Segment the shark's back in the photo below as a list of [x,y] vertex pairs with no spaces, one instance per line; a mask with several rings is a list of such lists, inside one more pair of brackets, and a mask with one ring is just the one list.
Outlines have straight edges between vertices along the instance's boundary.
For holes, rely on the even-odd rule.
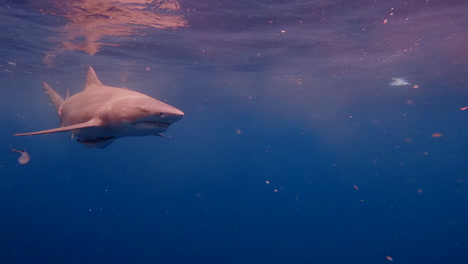
[[111,102],[124,98],[134,97],[151,98],[151,97],[145,95],[128,89],[101,85],[96,85],[95,89],[86,89],[83,91],[72,96],[63,102],[60,108],[60,115],[62,119],[62,126],[66,126],[85,122],[98,116],[100,112],[105,111]]

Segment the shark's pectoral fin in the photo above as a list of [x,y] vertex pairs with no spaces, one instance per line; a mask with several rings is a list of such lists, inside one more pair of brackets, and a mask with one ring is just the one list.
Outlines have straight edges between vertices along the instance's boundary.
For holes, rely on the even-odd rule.
[[89,127],[95,127],[100,126],[100,121],[98,120],[93,119],[87,122],[68,126],[40,131],[28,133],[22,133],[16,134],[13,136],[21,136],[32,135],[47,134],[51,133],[62,132],[79,129]]

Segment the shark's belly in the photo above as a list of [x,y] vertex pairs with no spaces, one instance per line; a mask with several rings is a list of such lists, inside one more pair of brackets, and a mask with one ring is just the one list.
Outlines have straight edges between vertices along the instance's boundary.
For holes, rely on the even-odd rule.
[[79,139],[86,140],[92,140],[98,138],[119,138],[133,136],[144,136],[157,135],[167,130],[168,127],[154,126],[149,125],[145,126],[138,124],[137,126],[133,125],[122,126],[114,127],[91,127],[78,129],[72,131],[75,137]]
[[91,127],[74,130],[72,131],[74,137],[78,142],[83,144],[90,148],[104,148],[108,146],[113,143],[113,141],[119,138],[131,136],[140,136],[161,135],[160,133],[164,132],[168,128],[156,127],[147,127],[145,130],[140,127],[124,126],[122,127]]

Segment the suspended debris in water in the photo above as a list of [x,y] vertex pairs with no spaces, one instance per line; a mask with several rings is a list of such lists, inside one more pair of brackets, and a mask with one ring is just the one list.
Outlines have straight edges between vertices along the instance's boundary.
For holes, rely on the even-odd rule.
[[401,78],[392,78],[393,81],[388,84],[391,86],[398,86],[411,85],[411,83],[407,82],[405,79]]
[[10,151],[20,153],[21,155],[18,159],[18,161],[20,165],[24,165],[28,163],[30,161],[30,157],[28,153],[26,151],[22,150],[17,150],[13,149]]

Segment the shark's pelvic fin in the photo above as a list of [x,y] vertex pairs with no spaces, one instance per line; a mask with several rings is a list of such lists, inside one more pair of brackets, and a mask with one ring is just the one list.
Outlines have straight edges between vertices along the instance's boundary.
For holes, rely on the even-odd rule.
[[51,133],[62,132],[89,127],[95,127],[100,126],[100,121],[95,119],[93,119],[87,122],[68,126],[40,131],[28,133],[22,133],[16,134],[13,136],[23,136],[30,135],[47,134]]
[[63,104],[64,100],[60,95],[56,92],[45,82],[43,82],[44,91],[49,97],[56,110],[58,111],[61,105]]
[[99,80],[93,68],[92,67],[88,67],[88,70],[86,83],[85,90],[96,86],[97,85],[103,85]]

